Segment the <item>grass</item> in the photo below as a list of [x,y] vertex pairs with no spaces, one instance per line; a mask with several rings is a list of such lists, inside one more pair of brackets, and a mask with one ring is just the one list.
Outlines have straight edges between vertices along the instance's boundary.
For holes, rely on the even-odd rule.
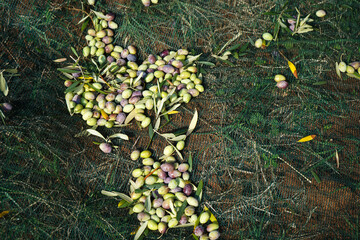
[[[228,59],[232,65],[215,60],[210,54],[216,54],[228,43],[227,49],[237,44],[241,46],[257,38],[264,32],[273,32],[276,16],[262,13],[277,11],[285,5],[285,0],[255,1],[250,4],[238,1],[162,1],[157,5],[146,10],[138,1],[114,1],[98,1],[96,8],[110,10],[116,13],[120,28],[115,40],[119,42],[135,43],[142,57],[169,48],[187,47],[203,53],[203,60],[216,63],[215,67],[203,66],[206,92],[190,102],[165,128],[169,130],[182,128],[189,122],[194,108],[198,109],[200,117],[199,126],[186,143],[185,157],[191,152],[194,164],[193,181],[204,180],[204,203],[215,214],[220,223],[224,239],[298,239],[357,239],[359,234],[358,219],[360,149],[359,139],[359,80],[347,78],[340,80],[335,74],[335,62],[359,60],[359,28],[357,21],[359,2],[350,0],[341,1],[329,0],[318,3],[310,0],[288,4],[289,14],[295,14],[296,6],[304,16],[322,8],[329,14],[323,19],[314,18],[315,32],[292,36],[281,31],[279,41],[262,50],[250,46],[238,53],[245,53],[237,59],[232,56]],[[127,211],[116,208],[117,201],[100,195],[100,191],[104,189],[127,192],[128,173],[138,165],[127,158],[136,136],[142,136],[136,145],[145,148],[148,142],[147,132],[141,132],[134,126],[126,130],[135,137],[128,143],[122,143],[121,148],[113,154],[103,155],[92,141],[98,140],[91,137],[73,137],[87,127],[82,120],[68,115],[63,98],[64,88],[52,60],[71,54],[70,46],[80,50],[84,41],[78,22],[82,17],[79,1],[5,1],[0,3],[1,21],[0,48],[1,68],[18,68],[21,75],[8,81],[10,91],[8,97],[0,97],[0,102],[12,102],[14,110],[6,114],[5,125],[0,125],[0,211],[10,210],[9,214],[0,218],[0,233],[7,239],[132,239],[131,232],[138,227],[136,217],[128,215]],[[274,87],[273,76],[278,73],[285,74],[291,85],[286,91]],[[300,79],[294,78],[278,51],[283,53],[298,67]],[[169,231],[168,239],[190,239],[191,230]],[[315,140],[305,143],[296,143],[301,137],[316,134]],[[150,147],[156,152],[164,143],[156,137]],[[148,236],[154,239],[160,235]]]

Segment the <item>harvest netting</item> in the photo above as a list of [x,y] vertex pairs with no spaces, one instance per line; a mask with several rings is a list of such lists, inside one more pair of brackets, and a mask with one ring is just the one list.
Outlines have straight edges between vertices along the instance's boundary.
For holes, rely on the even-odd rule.
[[[188,103],[177,109],[180,113],[171,116],[171,120],[163,129],[164,133],[187,128],[196,108],[199,114],[197,127],[187,140],[183,154],[187,159],[191,153],[193,161],[192,182],[204,181],[201,207],[207,206],[216,217],[220,225],[221,239],[359,239],[360,147],[360,108],[359,79],[342,74],[342,80],[336,75],[335,64],[341,60],[348,63],[360,60],[360,29],[358,13],[360,4],[357,0],[293,1],[242,1],[160,0],[158,4],[144,7],[141,1],[116,0],[96,1],[94,10],[115,13],[118,27],[114,40],[121,45],[136,45],[140,60],[167,49],[186,48],[202,55],[202,60],[213,64],[201,64],[205,91]],[[71,46],[81,53],[86,33],[78,23],[89,8],[84,2],[67,0],[46,1],[22,0],[0,0],[0,69],[17,69],[18,74],[3,73],[9,87],[8,96],[1,95],[0,103],[10,102],[14,109],[5,113],[4,123],[0,124],[0,232],[3,239],[132,239],[139,225],[135,215],[128,215],[129,210],[117,208],[117,201],[101,194],[101,190],[128,193],[130,172],[142,164],[128,159],[133,148],[145,149],[150,140],[148,130],[140,129],[135,123],[121,130],[130,137],[130,141],[117,141],[119,148],[108,154],[103,154],[93,142],[98,139],[80,134],[89,126],[78,116],[70,116],[65,105],[63,81],[54,60],[72,55]],[[280,12],[297,17],[298,11],[303,19],[311,13],[313,31],[301,34],[290,34],[277,24]],[[259,50],[251,44],[265,32],[273,33],[282,28],[277,40]],[[170,229],[161,239],[192,239],[192,228]],[[149,147],[158,158],[166,144],[160,136],[156,136]],[[277,74],[284,74],[290,85],[285,89],[276,88],[273,78]],[[294,77],[284,56],[296,66],[299,77]],[[315,12],[323,8],[327,14],[323,19],[316,17]],[[315,134],[314,140],[303,142],[297,140]],[[145,239],[157,239],[161,234],[151,233]],[[116,129],[107,129],[107,133],[117,133]]]

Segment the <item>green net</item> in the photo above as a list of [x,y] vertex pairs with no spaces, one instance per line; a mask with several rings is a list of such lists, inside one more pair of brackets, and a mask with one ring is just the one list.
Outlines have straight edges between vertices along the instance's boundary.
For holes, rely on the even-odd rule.
[[[265,49],[257,49],[251,45],[241,48],[265,32],[273,32],[277,16],[263,13],[279,11],[287,2],[279,0],[261,1],[160,0],[159,4],[145,8],[140,1],[104,1],[96,2],[95,10],[115,12],[119,26],[115,39],[120,45],[136,44],[142,58],[166,49],[188,48],[202,54],[203,60],[216,63],[215,67],[203,66],[205,92],[180,109],[181,114],[173,115],[164,132],[187,127],[195,107],[199,112],[198,127],[187,141],[184,156],[192,154],[194,162],[193,182],[204,181],[204,194],[202,206],[207,206],[219,220],[222,239],[359,239],[359,171],[360,147],[359,79],[345,77],[340,80],[335,71],[335,62],[340,62],[340,55],[346,63],[360,59],[358,12],[360,2],[353,0],[335,0],[292,2],[287,5],[290,14],[296,15],[295,6],[304,16],[324,8],[328,14],[324,19],[313,17],[315,31],[300,35],[281,34],[279,40]],[[4,239],[132,239],[139,221],[126,210],[117,208],[117,200],[99,194],[104,189],[127,193],[130,172],[140,164],[129,160],[129,153],[135,147],[145,148],[149,141],[148,133],[134,125],[122,130],[131,137],[131,141],[118,141],[120,148],[111,154],[101,154],[92,137],[77,136],[88,127],[79,116],[69,116],[64,99],[64,87],[54,59],[70,56],[72,47],[80,51],[84,45],[84,35],[78,22],[83,18],[82,8],[89,8],[80,1],[69,1],[0,0],[0,69],[17,68],[20,75],[8,79],[9,96],[0,98],[0,102],[11,102],[14,109],[6,114],[5,124],[0,124],[0,211],[11,211],[6,215],[0,214],[0,232]],[[215,59],[211,54],[220,54],[240,43],[239,58],[229,57],[230,64]],[[160,239],[191,239],[191,229],[171,229]],[[291,84],[287,90],[277,89],[272,78],[277,74],[284,74]],[[166,143],[160,137],[156,137],[150,147],[159,156]],[[292,75],[280,51],[298,67],[299,80]],[[298,143],[299,139],[309,135],[317,135],[313,141]],[[157,239],[161,234],[150,234],[146,239]]]

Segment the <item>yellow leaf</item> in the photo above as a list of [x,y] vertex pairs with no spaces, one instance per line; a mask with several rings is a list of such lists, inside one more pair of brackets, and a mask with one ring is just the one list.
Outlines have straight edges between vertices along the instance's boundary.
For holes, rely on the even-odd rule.
[[131,235],[135,235],[138,230],[140,227],[140,226],[137,228],[135,228],[137,229],[132,232],[131,231]]
[[0,213],[0,218],[1,218],[7,215],[8,213],[9,215],[9,211],[4,211]]
[[204,210],[207,211],[210,215],[210,221],[213,222],[217,222],[217,219],[216,218],[206,206],[205,205]]
[[313,140],[316,136],[317,135],[311,135],[307,136],[297,141],[300,142],[305,142]]
[[175,114],[179,113],[179,111],[174,111],[176,110],[168,112],[168,115]]
[[101,109],[101,114],[104,118],[104,119],[108,120],[109,118],[108,114],[106,114],[104,110]]
[[79,78],[79,79],[92,80],[94,78],[90,77],[85,77],[81,76],[77,78]]
[[296,78],[298,78],[297,70],[295,66],[292,62],[288,61],[288,64],[291,71]]

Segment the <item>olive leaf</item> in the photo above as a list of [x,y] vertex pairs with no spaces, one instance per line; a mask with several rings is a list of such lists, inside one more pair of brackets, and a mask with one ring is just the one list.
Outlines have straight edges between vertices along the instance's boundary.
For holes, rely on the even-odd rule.
[[134,119],[136,114],[140,113],[144,113],[144,110],[142,109],[136,109],[136,108],[130,112],[126,118],[124,124],[128,124],[129,123]]
[[76,73],[79,71],[77,70],[65,68],[57,68],[58,71],[65,73]]
[[359,74],[355,72],[353,73],[347,73],[348,76],[351,77],[358,79],[360,79],[360,74]]
[[188,224],[184,224],[178,225],[172,228],[179,228],[190,227],[194,226],[194,223],[186,223]]
[[77,24],[79,24],[85,21],[85,20],[89,18],[89,15],[86,16],[80,20]]
[[189,167],[188,171],[191,172],[192,171],[192,167],[193,163],[191,152],[189,154],[188,164],[189,162]]
[[67,58],[61,58],[53,60],[53,62],[58,63],[59,63],[63,62],[67,60]]
[[184,211],[187,206],[187,201],[185,198],[185,200],[182,204],[180,208],[178,210],[176,214],[176,218],[178,222],[179,221],[184,212]]
[[174,137],[168,140],[174,141],[178,141],[185,140],[186,139],[186,135],[181,135]]
[[203,184],[203,180],[200,180],[199,185],[198,183],[197,189],[195,194],[195,198],[196,196],[199,200],[200,201],[201,201],[202,193]]
[[92,10],[93,13],[100,19],[106,19],[107,18],[103,13],[95,11]]
[[157,131],[159,129],[161,121],[161,120],[160,116],[156,121],[155,123],[154,130],[155,131]]
[[129,140],[129,138],[126,134],[120,133],[116,133],[118,134],[114,134],[108,137],[109,138],[120,138],[124,140]]
[[72,92],[74,89],[75,91],[75,88],[79,85],[80,81],[76,81],[72,83],[73,84],[69,86],[65,91],[65,93]]
[[162,115],[160,116],[168,114],[173,111],[175,111],[180,105],[181,107],[181,104],[177,104],[175,105],[170,109],[164,113],[160,114]]
[[340,71],[338,62],[337,61],[335,67],[336,65],[336,72],[340,79],[342,79],[341,72]]
[[67,108],[71,116],[73,116],[74,112],[73,114],[71,107],[70,106],[70,100],[68,100],[67,98],[65,99],[66,101]]
[[80,57],[79,56],[76,50],[74,49],[76,48],[71,47],[72,52],[73,52],[76,57]]
[[201,64],[213,67],[215,66],[215,64],[211,62],[203,61],[198,61],[199,64]]
[[122,199],[118,204],[118,208],[125,208],[131,205],[132,204],[126,201],[127,200]]
[[172,214],[176,216],[176,211],[172,200],[170,200],[170,205],[169,203],[170,207],[170,208],[172,212]]
[[199,240],[199,239],[193,232],[192,235],[194,239],[195,240]]
[[4,71],[10,73],[14,74],[18,73],[18,70],[16,69],[4,69]]
[[195,128],[197,124],[198,118],[198,113],[196,109],[195,110],[195,111],[192,119],[189,126],[188,130],[186,134],[186,136],[190,135]]
[[151,195],[148,195],[145,201],[145,208],[148,213],[151,209]]
[[187,64],[190,64],[197,60],[202,54],[202,53],[195,56],[188,55],[187,62]]
[[99,132],[93,129],[87,129],[86,131],[90,133],[92,135],[97,136],[105,140],[106,140],[104,136]]
[[116,197],[117,196],[130,203],[134,202],[133,201],[130,197],[125,194],[113,191],[109,192],[111,191],[108,191],[102,190],[101,193],[102,194],[106,196],[112,197]]
[[175,134],[171,133],[163,133],[165,134],[160,134],[161,136],[167,139],[176,137]]
[[0,89],[6,97],[8,95],[9,89],[5,79],[3,75],[3,72],[1,72],[0,75]]
[[135,238],[134,236],[134,240],[138,240],[142,235],[145,230],[146,228],[147,230],[148,221],[144,221],[146,222],[143,222],[141,226],[136,233]]

